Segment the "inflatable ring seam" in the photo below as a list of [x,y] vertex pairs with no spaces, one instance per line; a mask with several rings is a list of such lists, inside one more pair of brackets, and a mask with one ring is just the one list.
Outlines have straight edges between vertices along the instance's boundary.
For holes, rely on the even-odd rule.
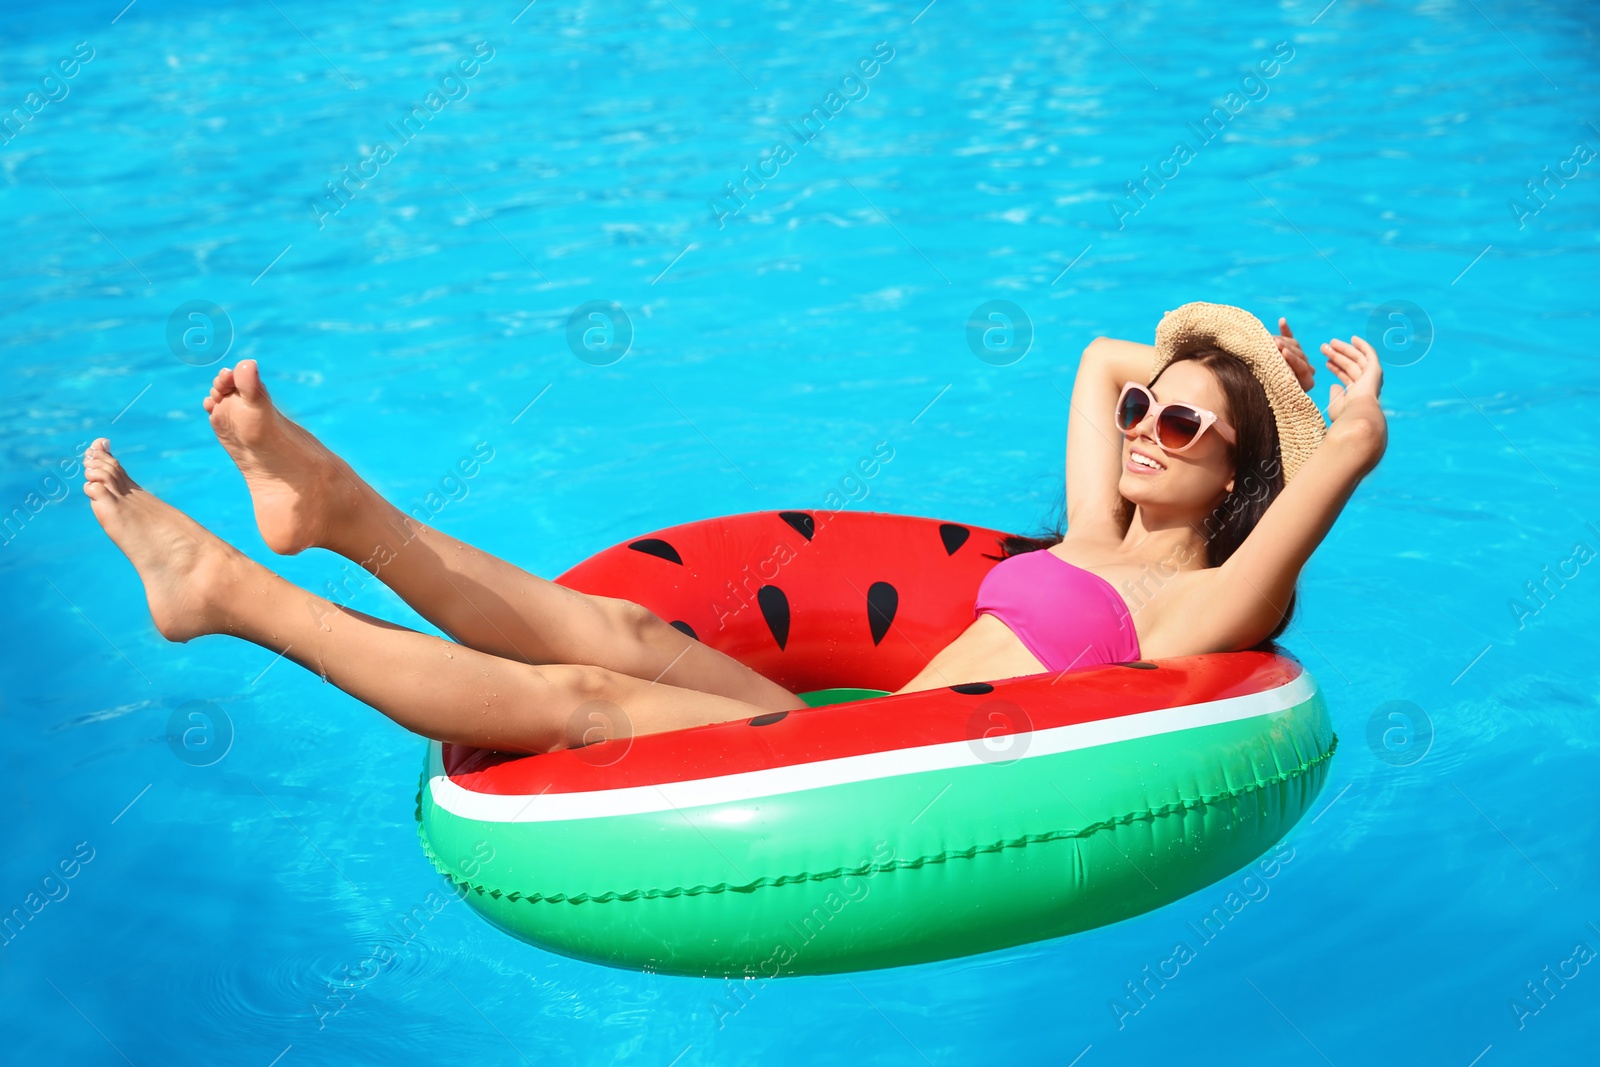
[[1067,839],[1085,837],[1113,827],[1186,812],[1231,799],[1296,778],[1332,758],[1339,740],[1335,733],[1327,750],[1287,770],[1241,787],[1177,801],[1095,822],[1079,829],[1049,831],[962,849],[952,849],[921,857],[764,878],[742,884],[724,883],[589,894],[525,894],[509,892],[457,876],[434,852],[422,826],[422,799],[430,777],[425,770],[418,789],[416,812],[418,832],[425,853],[435,869],[454,884],[494,898],[533,903],[603,903],[733,892],[750,893],[762,888],[904,869],[919,869],[927,865]]

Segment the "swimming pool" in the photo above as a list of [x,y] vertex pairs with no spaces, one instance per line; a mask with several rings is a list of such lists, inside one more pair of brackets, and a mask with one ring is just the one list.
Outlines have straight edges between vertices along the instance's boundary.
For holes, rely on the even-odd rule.
[[[1600,847],[1594,818],[1600,372],[1592,357],[1598,119],[1592,10],[1436,3],[1409,10],[1314,1],[1246,13],[1209,5],[816,6],[659,4],[636,10],[515,1],[493,11],[415,6],[57,4],[4,15],[4,141],[5,469],[3,748],[13,788],[0,911],[13,917],[0,958],[3,1019],[18,1062],[642,1062],[1146,1062],[1527,1063],[1591,1054],[1600,1019],[1600,979],[1576,945],[1600,951]],[[355,608],[421,626],[396,598],[327,554],[271,558],[199,405],[217,343],[262,362],[280,402],[397,501],[428,504],[438,526],[549,577],[622,538],[712,514],[819,505],[836,490],[855,506],[1032,532],[1060,508],[1066,412],[1077,351],[1097,333],[1148,340],[1162,311],[1195,299],[1240,304],[1315,341],[1389,330],[1390,450],[1307,569],[1288,646],[1323,685],[1341,742],[1327,786],[1271,877],[1238,875],[1148,915],[1058,941],[909,969],[749,984],[626,973],[548,955],[497,933],[449,898],[418,846],[412,814],[422,743],[302,670],[222,637],[168,646],[153,631],[134,577],[56,465],[105,432],[138,480],[302,586],[348,588]],[[989,301],[1009,301],[1014,333],[972,343],[967,320]],[[493,451],[472,480],[446,479],[480,443]],[[851,472],[882,441],[894,454],[870,480]]]

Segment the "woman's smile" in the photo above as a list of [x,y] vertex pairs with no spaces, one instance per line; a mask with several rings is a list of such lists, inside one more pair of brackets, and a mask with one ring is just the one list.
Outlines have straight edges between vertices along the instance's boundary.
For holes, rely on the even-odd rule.
[[1149,452],[1140,448],[1130,447],[1129,455],[1125,463],[1125,469],[1131,473],[1150,475],[1165,470],[1165,466]]

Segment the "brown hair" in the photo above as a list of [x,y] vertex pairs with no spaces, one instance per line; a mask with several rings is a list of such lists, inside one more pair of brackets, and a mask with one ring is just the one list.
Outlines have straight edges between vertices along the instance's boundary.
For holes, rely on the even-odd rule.
[[[1238,440],[1230,449],[1235,470],[1234,487],[1197,529],[1206,542],[1207,567],[1218,567],[1237,550],[1284,488],[1284,478],[1275,417],[1262,386],[1245,362],[1221,349],[1208,348],[1181,355],[1172,361],[1197,360],[1214,374],[1227,401],[1227,419],[1236,431]],[[1065,501],[1060,518],[1053,528],[1040,537],[1009,535],[1001,542],[1003,558],[1050,547],[1065,539]],[[1261,643],[1269,643],[1286,631],[1293,614],[1296,597],[1293,592],[1277,626]],[[1132,520],[1135,505],[1123,498],[1119,511],[1119,525],[1125,533]],[[1154,385],[1159,374],[1148,383]]]

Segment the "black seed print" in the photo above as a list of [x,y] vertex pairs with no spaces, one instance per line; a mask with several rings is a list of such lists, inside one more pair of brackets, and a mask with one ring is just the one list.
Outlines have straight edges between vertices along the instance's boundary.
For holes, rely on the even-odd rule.
[[893,622],[898,606],[898,591],[889,583],[880,581],[872,584],[867,591],[867,605],[869,624],[874,645],[879,644]]
[[657,538],[647,538],[628,544],[630,549],[658,557],[682,566],[683,561],[677,550],[671,545],[665,541]]
[[815,529],[814,517],[809,513],[794,511],[783,511],[778,514],[784,521],[798,532],[809,542],[814,537]]
[[790,609],[787,597],[779,587],[772,585],[764,585],[757,592],[758,604],[763,616],[781,651],[786,647],[790,625]]
[[970,538],[970,530],[964,526],[948,523],[942,523],[939,528],[939,533],[945,549],[948,555],[952,555]]

